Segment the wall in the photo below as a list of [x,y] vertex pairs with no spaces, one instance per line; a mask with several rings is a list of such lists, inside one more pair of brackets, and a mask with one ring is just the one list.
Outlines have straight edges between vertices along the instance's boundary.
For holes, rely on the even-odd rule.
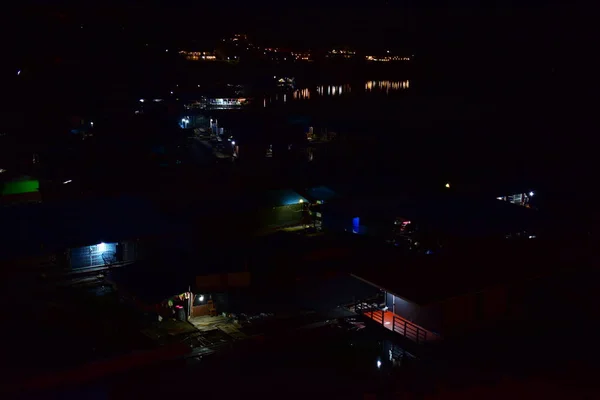
[[476,320],[477,298],[476,294],[471,294],[460,296],[447,300],[442,303],[442,320],[441,324],[444,335],[459,333],[469,329],[473,325]]
[[237,288],[250,286],[251,280],[251,276],[249,272],[236,272],[238,273],[215,274],[199,276],[196,277],[196,287],[199,292],[205,292],[218,291],[233,288]]
[[105,265],[105,261],[103,255],[108,258],[111,254],[110,253],[116,254],[117,248],[117,243],[104,243],[95,245],[76,248],[70,250],[70,264],[73,269]]
[[201,316],[205,316],[210,314],[210,309],[208,305],[204,304],[205,305],[193,306],[192,307],[192,311],[191,316],[196,317]]
[[418,305],[407,301],[396,296],[393,296],[395,304],[394,305],[395,314],[396,314],[422,327],[437,333],[440,331],[439,314],[439,310],[435,307],[421,307]]
[[386,306],[397,315],[411,322],[435,333],[440,333],[441,325],[440,321],[441,315],[441,309],[438,303],[425,307],[420,306],[388,293],[386,296]]
[[[440,317],[441,323],[441,328],[445,336],[455,335],[460,334],[473,329],[477,329],[496,324],[501,321],[510,317],[516,317],[517,315],[511,315],[509,304],[509,288],[506,286],[496,286],[480,292],[467,294],[450,299],[436,305],[441,311]],[[429,307],[433,309],[435,305]]]

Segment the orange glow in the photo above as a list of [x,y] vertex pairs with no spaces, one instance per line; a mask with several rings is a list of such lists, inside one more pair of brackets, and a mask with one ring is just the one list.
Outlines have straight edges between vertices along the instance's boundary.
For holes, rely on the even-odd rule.
[[[365,312],[364,315],[380,323],[382,322],[382,313],[383,315],[383,326],[392,331],[400,334],[414,341],[417,341],[417,333],[416,328],[418,327],[419,330],[418,335],[419,342],[424,341],[430,342],[439,340],[440,336],[419,326],[392,312],[377,310],[372,312]],[[406,331],[404,328],[406,324]]]
[[403,81],[367,81],[365,84],[365,91],[376,91],[374,90],[385,91],[387,94],[390,90],[395,91],[409,88],[409,80]]
[[368,61],[380,62],[401,61],[410,61],[410,57],[390,56],[379,57],[375,56],[365,56],[365,59]]

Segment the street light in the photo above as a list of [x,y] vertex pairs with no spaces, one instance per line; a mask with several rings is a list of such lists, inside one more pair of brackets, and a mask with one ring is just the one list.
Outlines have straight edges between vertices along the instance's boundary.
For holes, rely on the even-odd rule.
[[450,183],[446,183],[445,186],[446,188],[450,188]]
[[534,192],[532,191],[530,191],[529,194],[530,197],[533,197],[534,196]]

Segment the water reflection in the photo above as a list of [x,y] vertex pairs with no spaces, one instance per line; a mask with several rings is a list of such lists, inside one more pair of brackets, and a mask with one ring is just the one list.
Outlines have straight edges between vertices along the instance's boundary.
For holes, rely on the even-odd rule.
[[365,91],[369,92],[376,91],[384,91],[388,94],[390,90],[395,91],[404,89],[408,89],[410,85],[409,80],[399,81],[389,81],[367,81],[365,84]]
[[343,85],[327,85],[317,86],[316,90],[318,95],[325,96],[339,96],[345,94],[351,93],[352,89],[350,84],[345,84]]
[[[344,96],[352,93],[352,86],[349,84],[341,85],[320,85],[313,89],[309,88],[297,89],[292,92],[291,100],[310,100],[311,96],[336,97]],[[392,91],[399,91],[408,89],[410,86],[410,80],[396,81],[382,80],[384,81],[367,81],[364,85],[364,91],[368,93],[375,92],[384,92],[387,94]],[[267,103],[278,102],[280,101],[287,102],[288,98],[286,94],[282,96],[276,94],[263,98],[263,107],[267,107]]]
[[310,99],[310,90],[307,88],[303,88],[305,89],[299,89],[294,91],[293,94],[293,99]]

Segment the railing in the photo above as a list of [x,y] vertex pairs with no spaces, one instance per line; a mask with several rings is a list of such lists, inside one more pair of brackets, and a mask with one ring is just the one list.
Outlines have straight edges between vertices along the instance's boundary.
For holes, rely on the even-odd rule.
[[399,333],[408,338],[413,340],[418,343],[422,343],[428,340],[428,331],[425,330],[417,325],[413,324],[408,321],[393,315],[392,324],[392,331]]
[[[437,335],[430,332],[421,327],[406,320],[390,312],[379,309],[375,304],[361,303],[355,305],[355,312],[365,315],[387,328],[412,340],[419,344],[428,341],[437,340]],[[388,312],[391,316],[390,321],[386,321],[386,312]]]

